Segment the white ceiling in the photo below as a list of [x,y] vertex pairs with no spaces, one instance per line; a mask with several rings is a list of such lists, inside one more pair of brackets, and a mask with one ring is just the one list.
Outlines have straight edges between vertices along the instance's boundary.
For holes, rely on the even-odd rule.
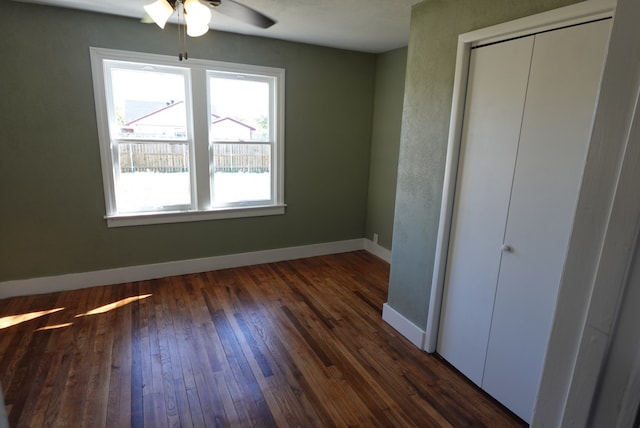
[[[236,21],[214,11],[211,27],[217,30],[314,44],[361,51],[379,53],[407,45],[408,39],[411,6],[422,0],[236,0],[240,3],[255,9],[277,21],[275,25],[265,30]],[[16,0],[31,3],[39,3],[131,17],[140,18],[144,15],[143,6],[155,0]]]

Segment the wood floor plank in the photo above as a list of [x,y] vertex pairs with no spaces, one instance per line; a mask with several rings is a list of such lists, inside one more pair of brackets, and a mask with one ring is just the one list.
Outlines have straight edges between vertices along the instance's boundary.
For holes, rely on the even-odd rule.
[[247,412],[241,400],[236,397],[240,397],[239,389],[233,380],[233,374],[225,352],[223,343],[225,332],[223,331],[224,325],[216,325],[216,317],[223,316],[224,314],[222,307],[215,295],[215,290],[205,290],[202,290],[203,299],[209,311],[214,332],[211,337],[215,344],[217,351],[219,365],[219,369],[214,374],[216,389],[217,394],[224,410],[224,418],[231,425],[247,426],[249,424]]
[[[180,317],[174,317],[174,326],[177,343],[178,357],[181,362],[182,370],[182,378],[184,382],[187,395],[186,396],[191,417],[190,426],[197,427],[201,427],[205,426],[205,421],[203,411],[203,407],[197,385],[197,376],[199,376],[202,364],[198,355],[196,318],[190,310],[188,301],[193,295],[189,290],[189,283],[183,280],[181,281],[172,281],[172,286],[175,305],[174,312],[179,313]],[[181,423],[186,424],[188,420],[186,416],[181,418]]]
[[[63,392],[66,386],[67,381],[72,359],[72,354],[66,351],[58,353],[56,362],[54,359],[55,368],[53,382],[50,388],[51,392],[46,408],[43,413],[42,425],[38,426],[58,426],[58,416],[64,404],[62,400],[63,396]],[[10,424],[12,423],[10,419]]]
[[[73,355],[67,381],[63,395],[63,404],[57,422],[61,427],[75,424],[82,419],[83,409],[85,409],[90,389],[101,389],[94,382],[96,377],[92,376],[95,371],[94,367],[98,365],[101,355],[91,351],[95,347],[94,342],[98,324],[98,316],[80,316],[76,314],[69,329],[73,334]],[[78,308],[84,313],[102,306],[102,295],[105,289],[101,287],[94,290],[83,290],[78,293],[82,296],[78,300]]]
[[174,381],[174,368],[171,353],[172,353],[170,340],[173,333],[172,324],[172,315],[165,303],[164,294],[168,293],[169,278],[164,278],[159,281],[160,292],[159,301],[155,308],[157,334],[160,370],[160,376],[164,398],[164,408],[166,411],[166,424],[169,426],[180,426],[179,404]]
[[[168,345],[170,361],[171,361],[171,372],[173,381],[179,422],[181,426],[195,426],[195,420],[201,419],[201,408],[196,396],[192,394],[195,387],[190,362],[181,351],[181,339],[184,334],[185,324],[185,311],[177,306],[176,296],[180,293],[181,283],[173,280],[176,278],[169,278],[168,283],[169,287],[162,293],[163,299],[163,308],[166,308],[168,315],[167,333],[165,337]],[[197,409],[193,412],[189,409],[193,406]],[[196,402],[191,402],[193,398],[196,398]]]
[[0,318],[33,313],[35,318],[0,329],[0,376],[11,426],[148,427],[400,427],[520,427],[526,425],[440,358],[420,351],[380,318],[387,295],[389,264],[364,251],[338,254],[42,295],[0,300]]
[[[37,379],[28,399],[28,413],[20,415],[19,423],[10,426],[54,426],[56,420],[60,410],[61,395],[66,383],[66,378],[70,365],[73,350],[71,346],[72,333],[65,328],[51,329],[47,327],[71,324],[74,313],[72,306],[78,301],[74,295],[62,293],[56,293],[45,296],[37,296],[29,310],[34,311],[58,309],[63,309],[53,313],[41,323],[29,325],[24,325],[19,330],[24,334],[46,333],[49,339],[46,347],[41,354],[32,352],[29,359],[35,362],[39,361],[42,368],[42,383]],[[32,358],[35,354],[38,358]]]
[[[375,414],[377,419],[387,426],[396,426],[384,411],[389,406],[394,407],[393,401],[388,395],[384,386],[384,377],[378,381],[374,376],[383,376],[385,371],[371,372],[366,365],[362,363],[360,356],[361,348],[347,346],[342,342],[333,340],[336,334],[340,334],[344,329],[338,327],[344,325],[351,329],[351,325],[342,319],[338,321],[335,329],[322,331],[322,323],[314,321],[312,317],[307,317],[305,321],[308,331],[313,331],[318,340],[331,356],[340,375],[345,379],[349,385],[361,386],[355,389],[355,393],[362,401],[366,403],[369,410]],[[400,420],[407,415],[397,406]],[[358,342],[353,340],[350,336],[345,343],[354,344]],[[370,340],[371,336],[361,336],[366,340]],[[410,418],[406,417],[405,423]]]
[[249,421],[260,420],[264,421],[268,426],[274,426],[273,417],[269,409],[265,405],[265,400],[254,374],[250,367],[246,357],[240,346],[237,336],[233,330],[224,310],[218,310],[212,314],[212,319],[222,343],[231,372],[238,388],[233,390],[234,402],[236,409],[242,409],[242,413],[246,412]]
[[221,371],[218,354],[213,338],[215,334],[208,309],[201,294],[201,290],[204,283],[204,275],[197,275],[190,280],[191,286],[189,290],[190,301],[199,301],[198,305],[187,305],[194,321],[193,342],[190,358],[192,365],[198,371],[193,375],[206,426],[227,426],[224,408],[217,390],[213,386],[215,378],[215,373]]
[[[18,363],[12,383],[15,387],[7,390],[5,395],[7,401],[11,403],[12,408],[9,416],[9,420],[12,425],[16,425],[18,421],[23,415],[28,419],[30,410],[26,405],[34,388],[40,388],[43,382],[45,374],[41,362],[30,358],[26,354]],[[28,353],[34,353],[43,354],[50,336],[47,331],[40,334],[34,334],[29,343]]]
[[[288,426],[323,426],[317,413],[304,392],[304,388],[300,384],[301,373],[275,332],[282,330],[269,321],[268,310],[255,302],[260,299],[260,291],[268,292],[276,287],[271,286],[258,288],[264,281],[256,281],[257,275],[250,275],[254,285],[249,290],[249,295],[244,296],[249,308],[243,307],[241,312],[247,314],[246,318],[250,326],[251,334],[264,355],[271,359],[272,363],[270,368],[273,375],[265,377],[270,392],[278,401],[278,408],[282,411]],[[274,301],[281,302],[281,298],[277,297]],[[261,271],[261,266],[256,268]]]
[[[327,408],[327,404],[331,405],[331,401],[324,402],[313,380],[318,375],[317,371],[324,367],[321,363],[314,367],[308,362],[312,355],[299,347],[300,336],[289,334],[297,331],[283,314],[279,312],[267,312],[268,318],[259,321],[261,328],[259,337],[267,347],[274,360],[277,371],[282,382],[275,385],[281,388],[280,394],[292,398],[292,402],[298,410],[295,418],[305,421],[301,426],[336,426],[335,419],[333,406]],[[269,381],[275,383],[274,379],[270,376]]]
[[[348,426],[352,415],[341,412],[339,398],[334,396],[336,386],[326,365],[317,355],[316,351],[311,347],[296,325],[294,325],[284,311],[272,313],[276,324],[275,334],[279,336],[279,343],[283,343],[290,360],[289,364],[296,368],[297,378],[300,387],[313,406],[319,410],[318,414],[321,418],[323,426]],[[296,302],[288,302],[293,305]]]
[[[23,329],[13,328],[7,327],[1,330],[0,341],[0,367],[7,367],[12,359],[14,354],[17,350],[16,344],[23,339]],[[31,296],[29,296],[17,301],[13,304],[0,305],[0,317],[3,321],[3,325],[14,326],[16,321],[16,317],[32,311],[30,308],[33,307]],[[10,383],[10,377],[12,372],[8,370],[4,370],[0,375],[0,384],[7,385]]]

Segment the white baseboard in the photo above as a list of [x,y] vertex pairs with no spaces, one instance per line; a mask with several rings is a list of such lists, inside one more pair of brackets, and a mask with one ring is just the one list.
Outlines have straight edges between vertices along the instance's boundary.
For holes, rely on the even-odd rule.
[[391,263],[391,251],[379,245],[368,239],[365,239],[365,250],[372,254],[373,254],[387,262],[387,263]]
[[349,240],[269,250],[185,260],[96,271],[0,282],[0,299],[11,297],[40,294],[136,281],[229,268],[318,256],[367,249],[366,238]]
[[426,336],[426,332],[420,328],[401,314],[385,303],[383,307],[382,319],[386,322],[403,336],[420,349],[424,349],[425,340]]

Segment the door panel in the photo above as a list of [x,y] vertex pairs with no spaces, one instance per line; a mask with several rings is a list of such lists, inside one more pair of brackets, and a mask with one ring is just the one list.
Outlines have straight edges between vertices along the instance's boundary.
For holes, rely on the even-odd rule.
[[525,420],[530,420],[537,391],[552,320],[589,142],[593,115],[610,27],[610,19],[540,34],[535,37],[529,81],[506,230],[505,241],[514,251],[504,253],[501,264],[482,388]]
[[468,84],[459,168],[448,259],[443,299],[443,307],[437,349],[441,355],[478,385],[481,383],[501,254],[500,249],[503,238],[526,89],[533,39],[529,37],[510,42],[479,48],[472,51],[470,61],[470,79]]

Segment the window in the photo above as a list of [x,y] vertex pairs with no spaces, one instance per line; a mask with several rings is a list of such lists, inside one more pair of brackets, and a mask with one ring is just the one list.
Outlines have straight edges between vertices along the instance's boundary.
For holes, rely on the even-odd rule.
[[280,69],[191,59],[178,65],[174,57],[91,48],[91,56],[108,225],[113,226],[175,222],[222,218],[282,214],[284,210],[283,194],[284,158],[283,132],[284,70]]

